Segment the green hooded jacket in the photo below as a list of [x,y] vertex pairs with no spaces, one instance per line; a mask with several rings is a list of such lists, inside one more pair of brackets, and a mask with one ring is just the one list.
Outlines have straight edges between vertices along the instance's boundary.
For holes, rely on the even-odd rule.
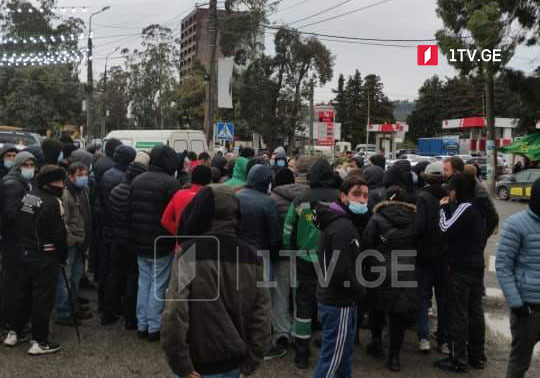
[[246,185],[247,181],[247,176],[246,171],[247,165],[249,161],[248,158],[240,157],[235,160],[235,164],[232,178],[225,182],[224,184],[228,186],[234,187],[238,187]]

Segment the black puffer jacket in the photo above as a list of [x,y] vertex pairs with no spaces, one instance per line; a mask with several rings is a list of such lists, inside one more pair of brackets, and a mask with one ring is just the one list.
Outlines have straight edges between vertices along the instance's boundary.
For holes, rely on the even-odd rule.
[[[366,227],[363,236],[363,248],[377,250],[384,258],[384,262],[374,258],[366,258],[365,263],[367,281],[376,281],[381,273],[372,273],[373,270],[384,269],[385,273],[385,279],[379,287],[368,290],[368,301],[371,308],[383,311],[402,313],[408,313],[416,310],[417,302],[417,295],[416,288],[395,287],[392,283],[392,277],[396,268],[392,263],[392,257],[397,258],[398,265],[410,265],[415,266],[415,256],[402,256],[403,251],[416,251],[415,214],[415,205],[397,201],[385,201],[380,203],[375,207],[373,216]],[[415,269],[407,270],[402,269],[397,274],[398,282],[416,282]]]
[[[151,152],[151,163],[148,171],[139,175],[132,181],[130,198],[131,204],[130,218],[133,247],[138,255],[150,258],[154,257],[154,243],[157,237],[170,235],[161,225],[161,219],[163,211],[175,192],[181,188],[179,181],[175,179],[173,175],[179,164],[178,157],[175,151],[168,146],[160,145],[153,148]],[[175,244],[174,240],[161,240],[157,245],[157,256],[162,257],[172,252]]]
[[111,192],[114,187],[125,180],[125,172],[130,162],[133,161],[136,155],[136,151],[132,147],[121,145],[115,150],[114,157],[114,166],[104,173],[101,180],[98,185],[97,192],[98,198],[105,214],[105,224],[109,223],[111,213],[109,198]]
[[113,240],[128,243],[131,237],[129,217],[131,204],[130,199],[131,184],[132,180],[140,174],[146,172],[146,168],[142,163],[132,162],[128,167],[125,174],[125,180],[121,183],[114,187],[109,196],[110,210],[110,225]]
[[99,183],[103,175],[106,171],[114,166],[114,162],[113,158],[114,154],[116,148],[122,144],[120,140],[113,138],[108,140],[105,147],[105,155],[101,156],[96,162],[94,166],[94,175],[97,183]]
[[377,204],[381,202],[384,198],[386,191],[386,189],[383,183],[385,173],[383,169],[378,166],[374,165],[368,165],[363,168],[364,176],[365,174],[368,184],[369,191],[368,194],[368,208],[372,211]]
[[424,265],[447,263],[446,257],[447,245],[447,241],[439,226],[440,214],[440,200],[447,195],[446,191],[440,185],[428,185],[417,195],[416,212],[416,231],[419,236],[418,241],[418,252],[417,263]]
[[[320,303],[331,306],[351,306],[362,300],[366,292],[365,288],[359,283],[355,269],[357,261],[360,255],[360,231],[353,221],[353,214],[339,202],[328,204],[317,204],[315,211],[315,223],[321,231],[321,235],[318,256],[323,275],[328,284],[326,288],[319,282],[317,293],[317,298]],[[334,259],[335,263],[331,276],[328,273]]]
[[301,194],[309,188],[307,185],[299,183],[293,183],[295,184],[284,185],[277,187],[272,190],[271,197],[274,201],[276,205],[277,210],[280,221],[281,229],[283,229],[284,221],[288,211],[291,203],[297,196]]
[[2,233],[3,238],[7,241],[13,241],[16,237],[16,225],[15,221],[17,217],[22,198],[32,189],[30,182],[24,179],[21,175],[20,170],[16,169],[13,169],[3,178],[1,187],[2,219],[3,228]]

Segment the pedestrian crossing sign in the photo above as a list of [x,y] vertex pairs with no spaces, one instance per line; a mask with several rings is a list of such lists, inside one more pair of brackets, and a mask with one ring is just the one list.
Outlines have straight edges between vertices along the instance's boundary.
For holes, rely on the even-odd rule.
[[234,139],[234,124],[232,123],[231,123],[220,122],[216,123],[216,139],[222,140],[233,141]]

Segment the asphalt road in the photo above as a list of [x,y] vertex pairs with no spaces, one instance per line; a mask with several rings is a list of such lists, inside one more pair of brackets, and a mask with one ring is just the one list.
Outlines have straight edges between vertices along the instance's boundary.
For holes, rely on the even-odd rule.
[[[120,323],[105,327],[99,325],[97,319],[86,320],[81,328],[82,343],[78,345],[74,329],[52,325],[51,339],[61,344],[63,349],[60,353],[48,356],[30,357],[25,353],[29,346],[26,342],[12,349],[0,347],[0,378],[50,378],[87,377],[98,378],[173,377],[158,343],[150,343],[138,340],[133,331],[125,331]],[[454,376],[432,368],[432,361],[442,356],[434,351],[426,356],[416,351],[416,338],[413,330],[408,331],[402,354],[402,371],[399,375],[388,371],[381,361],[375,360],[365,354],[365,346],[369,341],[369,332],[363,329],[360,334],[362,346],[356,347],[353,358],[353,377],[376,378],[396,377],[413,378],[421,377],[440,378]],[[504,377],[510,341],[491,329],[488,333],[487,355],[489,362],[485,370],[471,372],[469,376],[485,378]],[[295,370],[293,362],[293,352],[281,359],[263,363],[254,377],[259,378],[282,377],[312,377],[318,350],[313,348],[315,354],[312,359],[310,369],[303,371]],[[495,201],[502,221],[512,214],[526,208],[526,203]],[[498,286],[493,272],[487,271],[486,280],[488,288],[497,288]],[[494,255],[497,235],[490,239],[486,252],[489,256]],[[529,376],[533,377],[540,369],[540,359],[537,358]],[[82,291],[84,295],[92,299],[92,306],[95,310],[95,292]],[[508,327],[504,314],[500,323],[502,328]]]

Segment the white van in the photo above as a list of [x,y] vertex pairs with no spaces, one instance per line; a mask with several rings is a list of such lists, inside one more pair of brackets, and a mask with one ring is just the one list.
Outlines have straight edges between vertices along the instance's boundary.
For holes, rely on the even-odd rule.
[[154,146],[162,144],[170,146],[177,152],[192,151],[198,154],[208,150],[206,136],[203,131],[197,130],[167,130],[154,129],[150,130],[115,130],[108,133],[104,140],[105,143],[112,138],[118,139],[125,145],[133,147],[138,150],[150,151]]

